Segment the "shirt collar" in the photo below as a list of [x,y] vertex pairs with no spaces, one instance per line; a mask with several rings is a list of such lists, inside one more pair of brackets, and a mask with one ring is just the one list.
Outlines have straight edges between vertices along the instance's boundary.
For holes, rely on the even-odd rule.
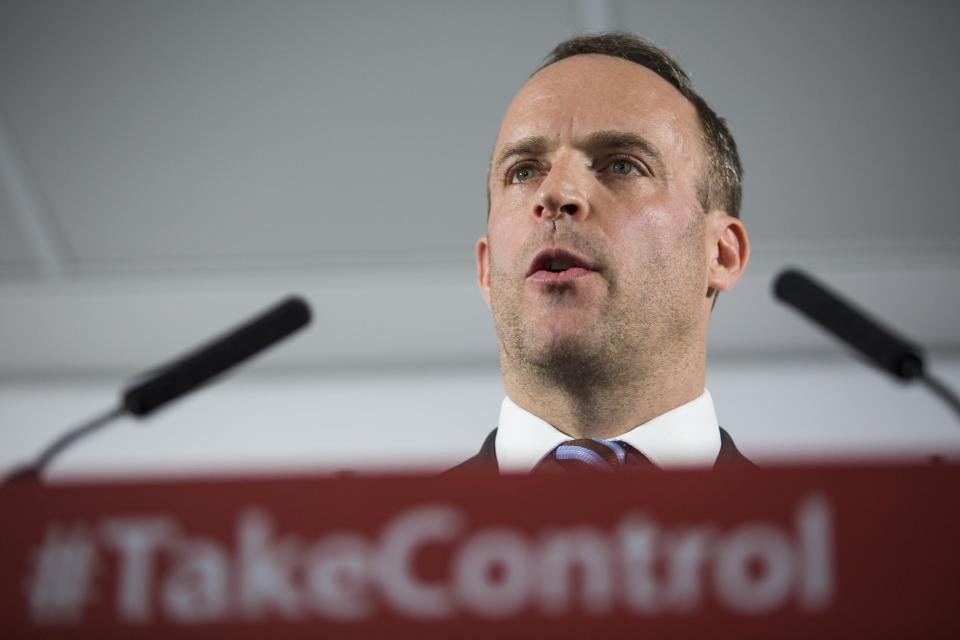
[[[711,467],[715,462],[720,449],[720,432],[710,391],[705,390],[702,395],[651,420],[614,439],[624,441],[636,448],[657,465],[664,468],[679,467]],[[506,472],[528,472],[550,451],[562,442],[573,439],[540,418],[523,409],[506,397],[502,402],[495,446],[499,470]]]

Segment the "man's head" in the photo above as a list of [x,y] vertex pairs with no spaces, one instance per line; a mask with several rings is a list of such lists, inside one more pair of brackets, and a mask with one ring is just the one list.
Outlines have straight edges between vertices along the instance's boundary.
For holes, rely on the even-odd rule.
[[662,369],[665,363],[688,368],[705,354],[706,330],[713,294],[736,284],[748,257],[746,233],[737,218],[740,199],[740,167],[735,145],[724,124],[691,88],[687,77],[665,53],[626,33],[575,38],[559,45],[520,91],[506,112],[494,149],[489,178],[490,208],[486,234],[477,244],[478,278],[482,292],[494,311],[505,377],[533,377],[569,388],[623,383]]

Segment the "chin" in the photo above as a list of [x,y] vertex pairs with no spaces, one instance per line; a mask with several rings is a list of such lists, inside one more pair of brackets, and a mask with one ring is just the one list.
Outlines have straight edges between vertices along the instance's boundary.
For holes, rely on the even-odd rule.
[[551,331],[549,335],[540,335],[528,342],[525,354],[527,360],[539,368],[566,368],[571,366],[580,369],[588,365],[595,367],[600,359],[603,350],[595,336],[585,336],[581,330],[564,332]]

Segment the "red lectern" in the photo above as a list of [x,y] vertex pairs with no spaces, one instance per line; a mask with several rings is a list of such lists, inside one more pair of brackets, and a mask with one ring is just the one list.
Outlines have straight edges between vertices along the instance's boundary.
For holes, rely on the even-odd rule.
[[0,623],[4,637],[388,638],[625,637],[960,637],[959,466],[782,467],[762,470],[646,472],[614,475],[283,477],[84,482],[51,487],[13,483],[0,488],[3,536],[0,548]]

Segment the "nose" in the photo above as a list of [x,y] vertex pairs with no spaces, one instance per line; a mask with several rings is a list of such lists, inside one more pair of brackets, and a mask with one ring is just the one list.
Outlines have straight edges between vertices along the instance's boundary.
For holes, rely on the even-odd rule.
[[547,220],[554,220],[566,216],[572,219],[584,219],[589,216],[589,200],[584,187],[575,172],[554,166],[542,181],[535,200],[533,213],[538,219]]

